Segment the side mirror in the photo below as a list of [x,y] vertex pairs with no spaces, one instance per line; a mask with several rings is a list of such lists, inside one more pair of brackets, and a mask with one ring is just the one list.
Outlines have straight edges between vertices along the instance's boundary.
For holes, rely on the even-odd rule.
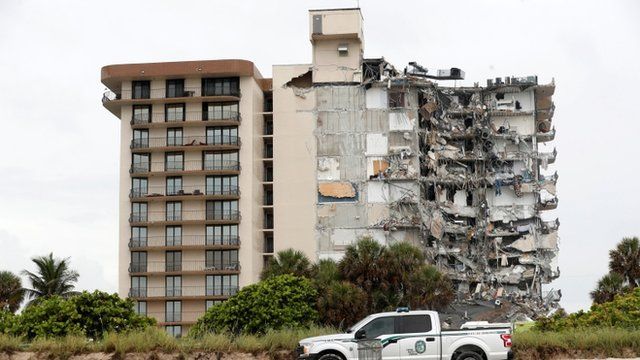
[[354,338],[357,340],[365,339],[366,337],[366,331],[364,329],[360,329],[355,333]]

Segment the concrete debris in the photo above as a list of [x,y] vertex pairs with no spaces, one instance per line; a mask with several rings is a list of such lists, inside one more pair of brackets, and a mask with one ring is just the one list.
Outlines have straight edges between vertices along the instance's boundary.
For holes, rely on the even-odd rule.
[[[314,133],[317,141],[319,202],[318,207],[317,235],[320,240],[320,257],[335,258],[345,245],[356,241],[355,236],[365,234],[383,243],[406,241],[422,244],[428,260],[454,281],[458,295],[454,306],[468,313],[466,317],[478,320],[507,320],[532,318],[558,307],[559,294],[543,297],[543,286],[559,276],[557,264],[559,221],[543,221],[541,213],[557,207],[557,174],[547,175],[543,171],[555,162],[557,152],[540,152],[540,146],[555,139],[552,117],[555,107],[552,100],[555,84],[539,85],[536,77],[495,79],[488,81],[486,87],[445,87],[416,72],[398,72],[383,59],[364,59],[363,66],[364,79],[360,85],[352,83],[300,85],[300,89],[315,92],[317,125]],[[297,89],[305,74],[286,85]],[[473,310],[478,307],[485,308],[484,312]]]

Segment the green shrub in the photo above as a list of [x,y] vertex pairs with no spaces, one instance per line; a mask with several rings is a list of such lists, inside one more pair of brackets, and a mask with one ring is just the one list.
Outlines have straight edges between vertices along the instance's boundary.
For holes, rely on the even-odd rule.
[[86,336],[93,338],[101,337],[105,332],[117,332],[133,330],[140,330],[152,325],[156,322],[150,318],[136,314],[134,310],[134,305],[132,301],[128,299],[122,299],[116,294],[110,294],[98,291],[94,291],[93,293],[85,292],[73,297],[69,300],[75,305],[76,310],[80,316],[80,326]]
[[343,329],[354,324],[367,315],[367,294],[360,288],[348,282],[340,282],[334,281],[319,291],[323,295],[318,297],[316,304],[318,311],[321,324],[335,327]]
[[0,310],[0,334],[4,334],[9,332],[9,330],[10,332],[15,321],[16,316],[12,313],[4,310]]
[[81,317],[77,311],[74,304],[68,300],[63,299],[57,296],[44,299],[36,304],[26,307],[21,314],[17,316],[11,329],[11,333],[17,336],[23,336],[29,339],[40,337],[60,337],[68,335],[82,335],[83,331],[80,325]]
[[45,298],[38,302],[26,307],[22,313],[14,318],[13,322],[7,332],[17,336],[23,336],[29,339],[40,337],[61,337],[69,335],[81,335],[93,338],[102,337],[105,332],[118,332],[132,330],[139,330],[154,324],[155,320],[135,314],[132,301],[121,299],[115,294],[111,295],[103,292],[96,291],[92,293],[84,292],[79,295],[66,299],[56,296]]
[[616,296],[613,301],[600,304],[593,304],[589,312],[581,311],[565,316],[562,314],[557,314],[551,317],[538,319],[534,329],[540,331],[560,331],[578,328],[617,328],[631,330],[635,330],[640,329],[640,288],[638,288],[627,294]]
[[290,275],[279,275],[243,288],[237,294],[226,301],[210,308],[191,330],[192,335],[199,336],[209,332],[230,332],[236,334],[264,333],[268,330],[273,329],[307,327],[317,321],[317,313],[314,306],[317,294],[310,280]]

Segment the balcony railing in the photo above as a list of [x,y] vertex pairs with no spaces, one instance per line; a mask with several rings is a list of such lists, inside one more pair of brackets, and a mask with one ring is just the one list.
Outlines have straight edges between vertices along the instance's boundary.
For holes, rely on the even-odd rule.
[[131,238],[129,242],[129,247],[133,249],[137,248],[150,247],[177,246],[240,246],[240,241],[239,236],[235,235],[212,236],[198,235],[183,235],[170,237],[164,236],[150,236],[146,238]]
[[194,261],[170,262],[168,263],[164,261],[149,261],[143,266],[139,266],[142,264],[130,263],[129,269],[130,273],[165,272],[235,272],[240,271],[240,262],[227,262],[217,263],[195,260]]
[[[238,292],[239,286],[213,286],[209,287],[205,286],[181,286],[181,297],[208,296],[233,296]],[[129,297],[136,298],[143,298],[166,297],[166,287],[148,287],[146,288],[130,288],[129,293]]]
[[130,169],[130,174],[143,174],[151,172],[168,172],[191,171],[240,171],[240,165],[238,161],[232,160],[190,160],[188,161],[162,161],[147,163],[141,163],[133,164]]
[[[161,88],[152,88],[142,94],[138,94],[140,91],[126,90],[120,90],[120,92],[115,92],[108,90],[104,92],[102,101],[105,102],[116,100],[147,99],[183,98],[196,97],[202,96],[201,87],[185,87],[181,93],[171,94],[177,96],[167,96],[167,89],[163,87]],[[240,89],[229,92],[212,92],[210,91],[204,94],[204,96],[224,96],[241,97]]]
[[130,198],[156,197],[167,196],[209,195],[232,196],[240,196],[240,190],[238,186],[230,185],[226,185],[224,186],[215,186],[212,188],[208,188],[205,186],[181,186],[183,187],[175,186],[171,187],[163,186],[137,187],[132,188],[130,192]]
[[190,311],[172,312],[160,311],[148,312],[145,316],[155,318],[159,322],[163,322],[167,323],[172,322],[196,322],[204,313],[204,308],[200,311]]
[[171,147],[209,146],[224,145],[238,146],[241,144],[239,136],[231,136],[215,135],[213,136],[188,136],[176,138],[168,137],[159,137],[135,139],[131,140],[130,148],[135,149]]
[[241,218],[240,212],[230,210],[226,211],[204,210],[184,210],[180,212],[153,211],[145,213],[131,213],[130,216],[129,221],[133,223],[143,222],[147,222],[151,223],[156,222],[167,222],[190,221],[239,221]]
[[210,122],[221,121],[232,121],[241,122],[241,117],[239,111],[225,110],[219,111],[188,111],[181,114],[172,114],[168,116],[164,113],[154,113],[136,114],[132,115],[131,124],[134,125],[141,125],[153,123],[170,123],[193,122],[206,121]]

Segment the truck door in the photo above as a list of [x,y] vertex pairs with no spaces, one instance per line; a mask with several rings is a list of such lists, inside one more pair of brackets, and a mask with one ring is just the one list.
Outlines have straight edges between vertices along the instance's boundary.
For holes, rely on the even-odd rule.
[[381,317],[372,320],[361,328],[366,331],[366,338],[371,339],[380,339],[383,345],[382,354],[383,360],[400,360],[400,355],[399,346],[397,341],[396,326],[396,321],[397,317]]
[[398,317],[399,323],[400,340],[398,342],[401,360],[427,360],[440,359],[441,353],[441,344],[439,334],[436,334],[429,314],[421,314],[419,315],[407,315]]

